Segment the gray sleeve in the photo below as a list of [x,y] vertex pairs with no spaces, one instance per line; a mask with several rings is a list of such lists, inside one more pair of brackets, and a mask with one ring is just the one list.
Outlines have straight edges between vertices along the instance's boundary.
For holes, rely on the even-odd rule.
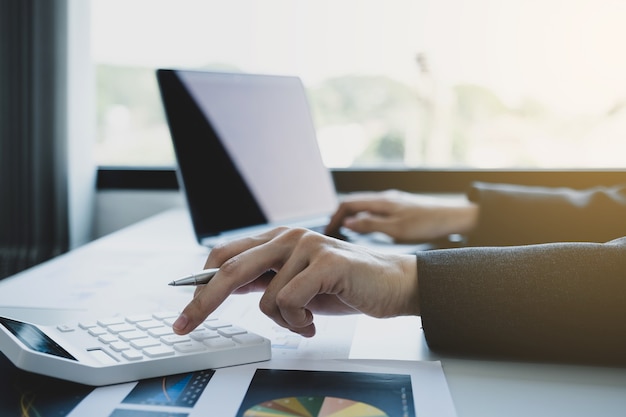
[[561,243],[523,246],[468,248],[428,251],[417,254],[421,315],[426,339],[431,349],[456,354],[499,356],[524,359],[621,364],[626,364],[626,237],[605,244],[589,243]]

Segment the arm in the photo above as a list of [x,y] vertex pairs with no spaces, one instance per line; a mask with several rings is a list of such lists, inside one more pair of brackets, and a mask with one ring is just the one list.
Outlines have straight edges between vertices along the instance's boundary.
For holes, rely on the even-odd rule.
[[626,364],[626,237],[606,244],[586,243],[568,243],[492,248],[468,248],[417,253],[422,323],[427,341],[431,349],[455,353],[502,356],[526,359]]
[[487,246],[520,245],[553,242],[574,242],[578,241],[605,242],[626,235],[626,186],[608,188],[600,187],[584,190],[522,186],[501,184],[475,183],[469,193],[470,200],[480,206],[476,224],[469,236],[468,245],[473,246]]
[[367,192],[351,194],[343,200],[332,217],[325,231],[327,235],[334,235],[343,226],[359,233],[382,232],[392,237],[396,242],[417,241],[431,241],[446,237],[451,234],[465,234],[471,231],[475,225],[478,215],[478,205],[466,199],[451,200],[439,197],[432,197],[413,194],[396,190],[390,190],[382,192]]
[[605,244],[589,243],[566,243],[509,247],[469,248],[427,251],[412,255],[394,255],[382,254],[303,229],[279,228],[265,234],[241,239],[215,248],[207,260],[206,267],[220,267],[220,271],[207,285],[198,287],[192,299],[173,326],[176,333],[185,334],[194,329],[232,293],[263,291],[259,308],[278,324],[306,337],[315,335],[314,313],[341,314],[360,312],[376,317],[389,317],[403,315],[421,315],[427,342],[432,349],[446,352],[556,361],[626,363],[626,238]]
[[262,290],[259,308],[278,324],[296,333],[309,337],[315,335],[314,313],[329,314],[343,314],[359,312],[375,317],[387,317],[419,314],[416,262],[413,255],[394,255],[379,253],[301,228],[278,228],[266,233],[236,240],[212,249],[204,267],[220,267],[219,271],[208,284],[198,287],[191,302],[185,308],[173,327],[178,334],[186,334],[195,328],[231,294]]
[[[279,228],[265,234],[241,239],[212,249],[205,267],[220,267],[220,271],[210,283],[197,289],[194,296],[173,327],[178,334],[188,333],[221,304],[232,292],[264,291],[259,308],[278,324],[305,336],[312,336],[315,332],[313,313],[337,314],[360,312],[376,317],[389,317],[401,315],[421,315],[428,343],[434,350],[524,358],[593,362],[626,363],[626,330],[622,320],[626,315],[626,238],[605,244],[591,243],[565,243],[508,247],[470,248],[421,252],[414,256],[385,255],[303,229]],[[477,235],[488,230],[489,219],[483,219],[473,232]],[[618,234],[623,225],[623,216],[611,218]],[[619,201],[620,193],[614,194],[601,192],[597,195],[611,195]]]
[[339,206],[325,231],[329,234],[336,233],[341,226],[363,233],[378,231],[386,233],[397,241],[437,240],[453,233],[470,236],[467,243],[471,246],[497,246],[569,241],[585,241],[604,242],[626,235],[626,186],[609,188],[601,187],[585,190],[523,186],[504,184],[475,183],[468,194],[469,200],[449,200],[418,195],[392,190],[383,192],[358,193],[348,196]]

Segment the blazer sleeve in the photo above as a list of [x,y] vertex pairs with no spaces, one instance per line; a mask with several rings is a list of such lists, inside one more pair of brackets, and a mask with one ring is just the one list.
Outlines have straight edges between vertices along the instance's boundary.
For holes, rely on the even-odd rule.
[[626,365],[626,237],[605,244],[591,243],[558,243],[521,246],[448,249],[421,252],[417,254],[422,324],[427,343],[431,349],[450,353],[526,359],[604,364]]
[[469,193],[469,198],[480,205],[480,213],[477,226],[468,239],[468,246],[488,246],[521,245],[552,242],[606,242],[626,235],[626,186],[600,187],[583,190],[523,186],[503,184],[474,183]]
[[[417,256],[422,324],[427,343],[431,349],[450,353],[537,360],[626,365],[626,237],[609,240],[616,236],[626,236],[626,193],[624,187],[604,188],[582,191],[476,184],[470,197],[481,205],[479,224],[469,243],[481,246],[420,252]],[[606,243],[597,243],[606,237]]]

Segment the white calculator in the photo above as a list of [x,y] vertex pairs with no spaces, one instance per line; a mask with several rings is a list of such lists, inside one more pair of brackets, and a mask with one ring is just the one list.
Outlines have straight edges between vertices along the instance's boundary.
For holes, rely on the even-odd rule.
[[0,316],[0,349],[14,365],[23,370],[94,386],[98,386],[195,371],[269,360],[271,356],[271,345],[268,339],[227,322],[211,317],[191,333],[184,336],[174,334],[171,325],[178,316],[178,312],[157,312],[145,314],[110,317],[92,321],[70,323],[54,326],[37,325]]

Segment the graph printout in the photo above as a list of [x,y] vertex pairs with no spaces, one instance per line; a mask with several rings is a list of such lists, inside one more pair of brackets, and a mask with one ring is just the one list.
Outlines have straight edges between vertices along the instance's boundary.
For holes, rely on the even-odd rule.
[[301,360],[273,360],[260,363],[187,373],[143,380],[133,383],[113,385],[96,389],[73,410],[68,417],[204,417],[208,416],[233,417],[456,417],[455,411],[440,363],[431,361]]
[[410,375],[360,372],[311,371],[289,370],[257,369],[236,417],[415,417]]

